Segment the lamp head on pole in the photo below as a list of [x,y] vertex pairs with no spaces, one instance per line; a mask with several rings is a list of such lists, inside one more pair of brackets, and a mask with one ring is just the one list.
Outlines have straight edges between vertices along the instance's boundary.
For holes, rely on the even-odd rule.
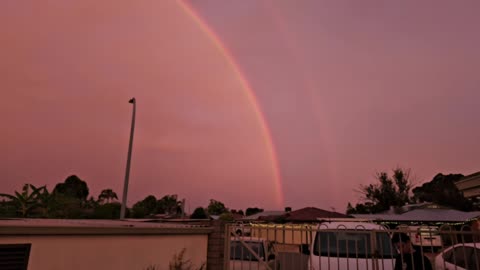
[[136,99],[135,98],[131,98],[129,101],[129,103],[135,104],[136,103]]

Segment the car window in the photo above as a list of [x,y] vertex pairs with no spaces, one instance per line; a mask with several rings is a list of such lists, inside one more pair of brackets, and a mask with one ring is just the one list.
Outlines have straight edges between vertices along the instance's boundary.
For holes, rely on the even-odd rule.
[[391,242],[391,239],[388,233],[384,232],[376,232],[376,243],[377,257],[384,258],[392,258],[396,256],[397,252]]
[[323,256],[338,257],[365,258],[372,257],[372,252],[370,237],[370,233],[362,232],[318,232],[314,244],[314,254]]
[[468,265],[473,263],[471,258],[473,253],[473,248],[464,246],[458,246],[453,249],[452,255],[449,259],[445,259],[446,261],[455,265],[462,268],[466,268],[469,269]]
[[452,249],[448,250],[449,251],[443,253],[443,257],[444,261],[451,263],[453,263],[453,259],[452,257],[453,253],[453,249]]
[[[235,260],[257,261],[257,258],[239,241],[233,241],[231,242],[230,251],[230,259]],[[263,258],[264,258],[265,254],[264,253],[263,244],[259,242],[253,242],[245,241],[244,243],[248,245],[254,252],[258,257]]]

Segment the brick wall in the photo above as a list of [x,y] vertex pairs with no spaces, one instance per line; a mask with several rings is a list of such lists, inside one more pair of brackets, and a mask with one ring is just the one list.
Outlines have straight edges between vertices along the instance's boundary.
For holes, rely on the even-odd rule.
[[211,227],[213,228],[213,232],[208,236],[207,261],[207,270],[223,270],[224,268],[225,241],[225,231],[226,223],[220,220],[216,220],[211,222]]

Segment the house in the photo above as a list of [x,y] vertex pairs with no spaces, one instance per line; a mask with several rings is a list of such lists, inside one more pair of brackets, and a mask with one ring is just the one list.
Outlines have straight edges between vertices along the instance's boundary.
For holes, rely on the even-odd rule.
[[471,199],[475,199],[479,198],[480,200],[480,172],[477,172],[466,176],[455,183],[457,187],[463,194],[465,198]]
[[280,217],[286,213],[285,211],[264,211],[253,215],[247,216],[241,219],[243,221],[251,221],[249,222],[256,221],[267,221],[272,220],[272,221],[276,218]]

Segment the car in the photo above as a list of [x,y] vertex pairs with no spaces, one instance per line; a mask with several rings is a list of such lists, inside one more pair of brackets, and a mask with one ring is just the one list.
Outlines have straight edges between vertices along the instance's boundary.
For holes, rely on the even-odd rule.
[[419,226],[409,226],[401,225],[401,229],[406,231],[410,237],[412,244],[415,246],[429,249],[436,250],[440,249],[442,246],[442,238],[439,231],[439,228],[436,226],[423,225]]
[[435,258],[435,270],[444,270],[456,269],[460,270],[469,269],[480,269],[480,242],[478,243],[462,243],[454,245],[445,249],[438,254]]
[[312,243],[308,252],[310,256],[308,269],[312,270],[327,269],[356,269],[360,270],[375,269],[391,270],[394,269],[395,259],[397,252],[391,243],[391,239],[390,235],[384,226],[367,222],[331,222],[320,224],[314,234]]
[[276,253],[272,243],[265,239],[253,237],[236,236],[231,238],[230,243],[230,254],[229,270],[242,270],[246,269],[253,270],[281,269],[280,268],[276,259]]
[[246,223],[239,221],[237,221],[233,226],[232,230],[239,236],[250,236],[251,234],[251,224]]

